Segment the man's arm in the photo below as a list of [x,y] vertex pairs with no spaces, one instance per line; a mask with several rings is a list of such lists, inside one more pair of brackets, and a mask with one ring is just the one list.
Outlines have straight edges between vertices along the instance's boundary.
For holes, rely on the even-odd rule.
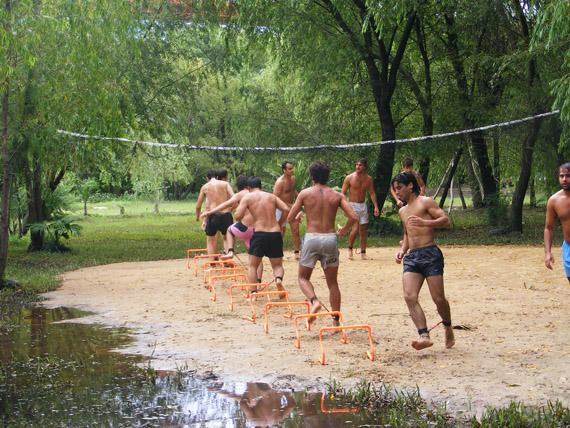
[[343,211],[348,220],[346,224],[342,227],[337,229],[337,233],[339,236],[343,236],[347,234],[351,229],[354,224],[358,221],[358,217],[354,211],[352,207],[343,195],[341,198],[340,205],[341,210]]
[[[395,258],[396,263],[400,264],[402,261],[409,248],[407,230],[404,222],[402,221],[404,232],[403,238],[401,242],[401,246],[399,251],[396,253]],[[402,218],[402,216],[400,213],[400,217]]]
[[295,220],[296,216],[300,213],[303,205],[303,192],[301,192],[296,198],[294,203],[291,208],[287,217],[287,222],[291,223]]
[[233,209],[238,206],[239,202],[239,198],[238,195],[234,194],[230,199],[209,210],[206,211],[201,214],[201,217],[205,217],[209,215],[214,213],[223,211],[228,208],[230,207]]
[[206,186],[202,186],[200,190],[199,196],[196,203],[196,221],[199,221],[200,219],[201,207],[203,202],[205,198],[205,194],[204,187]]
[[407,220],[407,224],[414,226],[419,226],[435,228],[446,228],[450,227],[450,223],[449,219],[445,213],[436,203],[433,199],[425,197],[420,197],[425,199],[422,202],[430,215],[433,219],[426,219],[416,216],[410,216]]
[[347,196],[348,198],[347,192],[349,191],[350,187],[350,175],[347,175],[344,180],[342,186],[341,192],[342,194]]
[[393,187],[393,185],[390,185],[390,192],[396,204],[399,208],[403,206],[403,201],[399,200]]
[[544,260],[546,268],[552,270],[553,268],[554,259],[551,252],[553,240],[554,230],[556,217],[556,213],[554,207],[554,198],[550,197],[547,203],[546,215],[544,231],[544,244],[545,258]]
[[276,181],[274,185],[273,192],[273,194],[279,198],[280,200],[280,197],[283,192],[283,182],[281,179],[281,177],[279,177]]
[[245,195],[241,200],[234,215],[235,220],[240,221],[242,220],[246,213],[248,206],[248,195]]
[[282,211],[282,215],[278,223],[281,228],[285,222],[288,218],[288,215],[290,210],[289,206],[278,197],[277,196],[275,197],[276,203],[276,208],[277,208]]
[[380,213],[378,206],[376,195],[374,187],[372,178],[370,176],[368,186],[368,191],[370,195],[370,198],[374,206],[374,217],[378,217]]
[[420,188],[420,196],[425,196],[425,192],[426,186],[422,176],[418,173],[416,173],[416,179]]

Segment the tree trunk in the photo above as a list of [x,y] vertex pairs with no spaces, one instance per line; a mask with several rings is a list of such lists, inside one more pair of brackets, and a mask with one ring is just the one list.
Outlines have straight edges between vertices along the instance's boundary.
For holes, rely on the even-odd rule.
[[[43,201],[41,189],[41,172],[40,161],[35,153],[32,160],[32,170],[31,179],[28,184],[29,201],[28,210],[28,224],[39,223],[45,220],[43,206]],[[43,249],[44,241],[44,235],[39,231],[34,232],[30,231],[31,242],[29,248],[30,251],[38,251]]]
[[[382,210],[383,205],[389,193],[389,189],[391,180],[395,154],[395,144],[382,144],[378,153],[374,177],[374,185],[377,197],[378,207]],[[382,136],[383,141],[395,139],[395,128],[390,107],[389,105],[384,105],[381,109],[380,113]]]
[[2,101],[2,163],[3,167],[2,176],[3,177],[1,203],[0,242],[0,289],[3,287],[7,262],[9,235],[9,219],[10,197],[10,159],[8,134],[9,116],[9,85],[6,83]]
[[476,208],[481,208],[484,206],[483,199],[480,182],[479,182],[471,153],[471,150],[467,150],[466,154],[467,174],[467,183],[471,191],[473,207]]
[[530,196],[530,204],[529,204],[531,208],[536,208],[537,206],[536,194],[535,187],[535,181],[534,177],[533,177],[530,182],[529,186]]
[[86,199],[82,202],[84,202],[84,216],[88,216],[87,205],[87,201]]
[[458,180],[458,192],[462,205],[463,210],[467,209],[467,205],[462,191],[461,184],[460,180]]
[[443,188],[444,189],[439,203],[439,208],[443,208],[448,193],[460,160],[463,152],[463,147],[460,147],[455,153],[452,159],[451,166],[449,173],[446,178],[446,181]]
[[500,168],[500,156],[499,137],[494,135],[493,140],[493,171],[496,182],[498,187],[498,192],[500,188],[501,179]]

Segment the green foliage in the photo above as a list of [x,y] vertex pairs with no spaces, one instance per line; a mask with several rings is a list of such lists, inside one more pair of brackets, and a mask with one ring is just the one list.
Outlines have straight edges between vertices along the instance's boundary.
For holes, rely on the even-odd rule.
[[479,428],[494,427],[516,428],[521,427],[535,427],[539,428],[554,427],[561,427],[570,425],[570,409],[557,400],[554,402],[548,402],[546,406],[534,407],[529,406],[516,402],[511,402],[507,408],[490,408],[485,411],[479,420],[471,418],[471,426]]
[[35,223],[29,226],[32,232],[41,233],[46,237],[47,241],[44,245],[44,249],[55,252],[65,252],[70,249],[61,243],[62,238],[67,240],[72,236],[79,236],[82,228],[82,226],[76,223],[77,219],[73,217],[65,217],[54,221],[39,223]]

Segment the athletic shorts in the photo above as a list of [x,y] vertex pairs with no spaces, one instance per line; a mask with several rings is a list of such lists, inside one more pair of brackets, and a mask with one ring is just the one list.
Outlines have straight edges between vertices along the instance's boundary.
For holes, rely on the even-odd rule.
[[444,257],[440,249],[435,245],[430,245],[432,246],[418,248],[410,250],[405,256],[403,260],[403,272],[411,272],[418,273],[425,277],[440,275],[443,275],[444,269]]
[[229,213],[215,213],[208,216],[205,229],[206,236],[215,236],[218,231],[225,234],[229,226],[233,223],[233,219],[232,214],[228,212]]
[[565,273],[567,278],[570,278],[570,244],[568,244],[565,240],[562,247],[562,258],[563,260]]
[[281,232],[272,232],[254,231],[250,243],[248,254],[259,257],[279,258],[283,257],[283,241]]
[[302,249],[299,264],[305,267],[314,268],[317,261],[320,261],[322,268],[325,269],[328,267],[337,267],[339,264],[339,253],[337,245],[337,238],[335,233],[306,233],[304,237]]
[[361,203],[351,202],[350,204],[357,215],[358,217],[358,222],[360,225],[369,224],[368,209],[366,203]]
[[250,245],[251,238],[254,232],[253,228],[249,228],[241,222],[237,222],[228,227],[228,229],[231,234],[235,237],[243,240],[247,248],[249,249]]

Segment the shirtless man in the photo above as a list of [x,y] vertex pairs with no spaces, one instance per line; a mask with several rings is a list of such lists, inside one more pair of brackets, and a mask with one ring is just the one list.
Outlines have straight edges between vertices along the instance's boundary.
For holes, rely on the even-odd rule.
[[562,257],[564,264],[565,274],[570,284],[570,163],[564,163],[559,168],[559,181],[561,190],[550,197],[547,203],[545,227],[544,234],[545,266],[552,271],[553,267],[554,259],[551,251],[552,247],[554,231],[556,219],[560,221],[562,229],[564,240],[562,247]]
[[450,227],[449,219],[432,198],[419,195],[420,189],[414,174],[410,173],[401,173],[392,179],[392,186],[399,200],[403,201],[407,204],[398,211],[404,228],[404,235],[400,249],[395,256],[395,261],[403,264],[403,285],[404,297],[412,319],[418,331],[419,339],[412,341],[412,347],[418,351],[433,345],[429,335],[425,315],[418,301],[419,292],[426,278],[429,290],[438,312],[441,317],[445,332],[445,346],[450,349],[455,343],[454,335],[451,323],[450,306],[445,296],[443,279],[444,261],[442,251],[434,244],[434,229]]
[[[257,270],[264,256],[269,258],[273,271],[274,279],[278,290],[285,290],[282,284],[284,272],[282,263],[283,253],[283,242],[281,228],[289,212],[289,208],[281,199],[270,193],[261,190],[261,179],[254,177],[249,180],[250,192],[243,196],[235,213],[235,219],[242,222],[248,210],[252,217],[252,226],[254,230],[250,243],[249,254],[248,282],[253,283],[257,281]],[[275,216],[276,209],[280,209],[284,213],[278,222]]]
[[374,216],[378,217],[380,213],[377,202],[376,195],[371,177],[366,173],[367,163],[366,159],[360,159],[356,161],[355,171],[345,177],[341,191],[343,195],[349,192],[348,199],[353,209],[359,218],[358,222],[354,224],[349,236],[348,243],[348,258],[353,260],[353,245],[357,235],[360,235],[361,258],[366,260],[367,230],[369,221],[368,216],[368,209],[365,200],[367,190],[374,207]]
[[[294,202],[297,195],[296,186],[296,180],[293,174],[294,170],[294,165],[288,161],[282,162],[282,170],[283,174],[276,180],[273,191],[273,194],[282,200],[290,208]],[[282,224],[282,233],[284,236],[287,222],[290,224],[294,248],[295,259],[299,258],[300,245],[301,245],[299,230],[300,221],[300,217],[296,217]],[[279,221],[282,215],[281,211],[278,209],[276,213],[277,220]]]
[[[209,181],[201,187],[198,199],[196,203],[196,221],[200,221],[202,203],[206,198],[206,210],[217,206],[231,198],[234,193],[228,182],[224,180],[219,180],[215,178],[218,175],[227,177],[227,172],[223,173],[223,171],[208,171],[207,176]],[[211,215],[207,217],[204,230],[207,236],[207,244],[208,254],[213,254],[217,253],[217,241],[216,236],[218,231],[224,236],[224,250],[227,251],[226,233],[227,229],[233,222],[230,206],[226,209]]]
[[[298,277],[300,289],[311,303],[311,313],[318,313],[322,306],[316,295],[315,291],[310,279],[317,260],[321,262],[329,291],[329,299],[332,311],[340,311],[341,301],[341,295],[337,281],[339,261],[339,254],[335,229],[335,218],[339,207],[349,219],[344,227],[338,229],[337,233],[342,236],[346,234],[358,220],[357,215],[342,194],[332,189],[327,185],[330,173],[330,167],[322,161],[317,161],[308,169],[314,185],[301,191],[289,213],[288,220],[295,218],[303,206],[307,217],[307,225],[302,252],[299,264]],[[339,326],[339,317],[335,316],[332,325]],[[310,323],[316,318],[309,318]]]
[[[425,187],[426,189],[425,183],[421,175],[413,169],[413,159],[407,158],[402,161],[402,168],[401,172],[406,172],[414,174],[417,182],[420,188],[420,196],[425,196]],[[406,203],[398,199],[393,187],[391,187],[390,191],[393,198],[396,203],[397,207],[400,208]]]
[[[242,220],[234,223],[228,227],[227,240],[228,249],[225,256],[222,256],[221,259],[228,259],[233,257],[234,253],[234,238],[237,237],[243,241],[248,250],[250,246],[250,241],[253,234],[253,228],[251,227],[253,223],[253,219],[250,212],[246,210],[246,212]],[[233,209],[237,207],[244,196],[249,193],[249,178],[243,175],[239,175],[236,180],[236,184],[238,192],[225,202],[209,210],[202,213],[200,217],[206,217],[210,215],[224,210],[228,208]],[[257,281],[261,282],[264,265],[260,264],[257,273]]]

